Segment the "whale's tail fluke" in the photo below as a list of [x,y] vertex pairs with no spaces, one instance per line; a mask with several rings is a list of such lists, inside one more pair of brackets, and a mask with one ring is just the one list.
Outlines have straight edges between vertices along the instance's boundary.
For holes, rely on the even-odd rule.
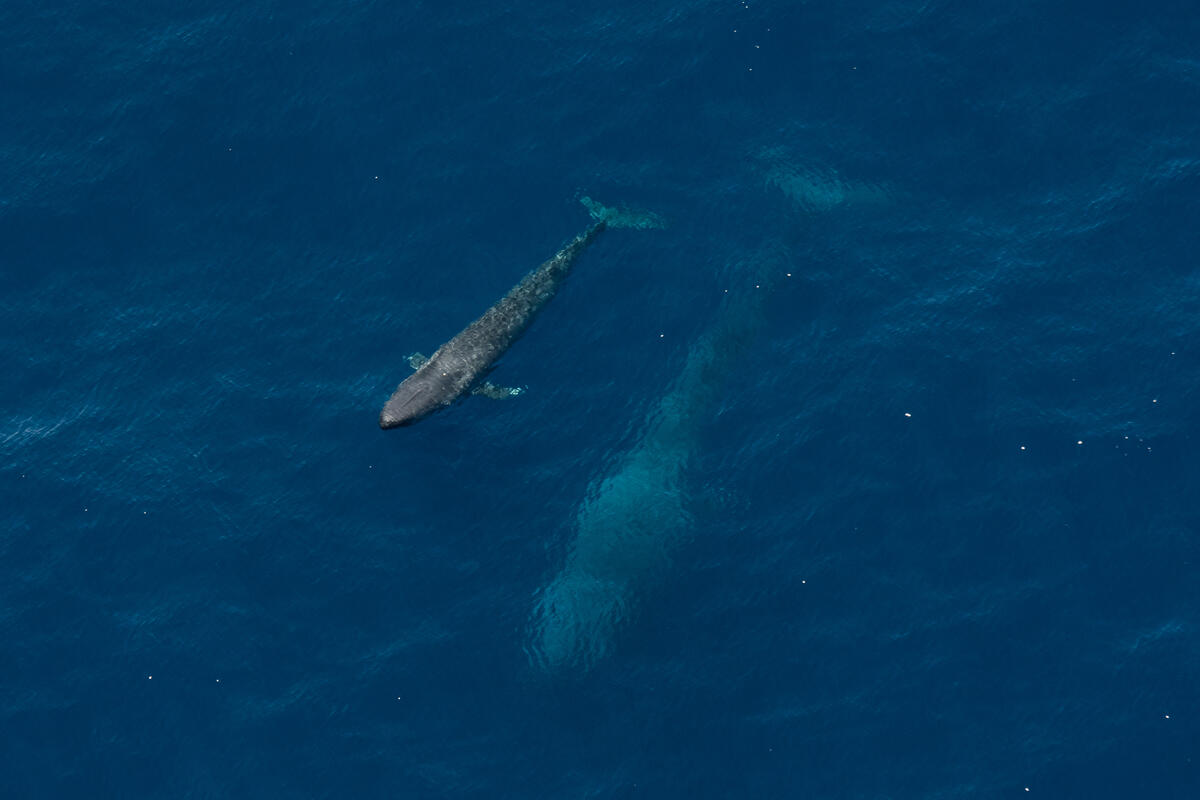
[[622,228],[643,230],[656,229],[662,229],[666,227],[666,220],[660,215],[646,210],[634,209],[622,206],[609,207],[602,204],[585,195],[580,195],[579,200],[588,210],[591,217],[596,220],[605,222],[611,228]]

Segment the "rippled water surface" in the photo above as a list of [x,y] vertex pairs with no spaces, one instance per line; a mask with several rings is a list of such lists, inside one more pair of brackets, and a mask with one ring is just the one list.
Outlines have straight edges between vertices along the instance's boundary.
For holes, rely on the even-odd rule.
[[[730,3],[543,4],[9,4],[0,10],[0,355],[0,730],[0,789],[5,797],[1156,797],[1200,797],[1200,470],[1195,454],[1200,402],[1200,18],[1189,4]],[[380,432],[375,419],[417,350],[429,354],[591,222],[583,198],[653,211],[665,229],[608,229],[490,379],[527,391],[503,402],[473,397],[410,428]]]

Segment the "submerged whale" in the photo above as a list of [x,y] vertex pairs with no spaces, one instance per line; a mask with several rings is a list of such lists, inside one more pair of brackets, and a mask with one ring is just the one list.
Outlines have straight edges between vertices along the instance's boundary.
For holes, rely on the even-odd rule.
[[384,406],[379,417],[380,428],[387,429],[409,425],[438,410],[446,407],[470,391],[496,398],[520,394],[520,389],[506,389],[481,382],[484,376],[530,324],[536,315],[554,295],[578,258],[593,240],[608,227],[646,229],[663,227],[662,219],[654,214],[604,206],[584,196],[581,201],[598,221],[568,244],[551,258],[529,273],[499,301],[427,359],[417,353],[409,359],[416,371],[400,383]]
[[696,488],[690,478],[705,426],[710,424],[720,396],[764,322],[764,306],[771,289],[788,270],[787,251],[768,245],[748,265],[745,288],[730,295],[714,325],[690,347],[682,370],[645,420],[641,437],[607,474],[596,478],[576,513],[574,537],[561,568],[537,594],[532,614],[527,651],[534,664],[551,673],[566,670],[587,671],[612,650],[617,635],[635,612],[641,595],[668,564],[672,554],[690,536],[695,522],[690,511]]

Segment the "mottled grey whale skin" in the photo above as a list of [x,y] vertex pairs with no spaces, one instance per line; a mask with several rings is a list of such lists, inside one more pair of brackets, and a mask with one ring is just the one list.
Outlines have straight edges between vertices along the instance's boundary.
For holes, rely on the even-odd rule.
[[608,223],[602,220],[577,237],[550,259],[528,274],[488,311],[443,345],[422,365],[399,385],[384,406],[379,417],[380,428],[387,429],[409,425],[452,403],[475,386],[499,358],[524,331],[536,315],[554,295],[580,255]]

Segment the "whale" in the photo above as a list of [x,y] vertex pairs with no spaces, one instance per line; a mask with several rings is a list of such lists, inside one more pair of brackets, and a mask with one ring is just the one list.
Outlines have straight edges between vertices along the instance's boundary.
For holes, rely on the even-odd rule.
[[469,393],[500,399],[522,394],[524,389],[499,387],[484,379],[500,358],[528,327],[541,309],[552,299],[578,259],[598,235],[608,228],[650,230],[666,228],[666,220],[654,212],[622,206],[606,206],[586,196],[576,196],[595,222],[550,258],[528,274],[481,316],[444,344],[429,358],[417,352],[408,357],[409,365],[416,371],[398,385],[379,413],[379,426],[384,429],[408,426],[452,404]]
[[593,481],[576,511],[571,539],[560,568],[536,594],[528,628],[526,651],[533,665],[550,674],[586,673],[613,651],[620,632],[636,614],[640,602],[666,570],[673,556],[693,534],[697,521],[692,508],[702,491],[694,481],[694,464],[700,454],[705,428],[711,424],[727,384],[738,372],[765,322],[765,301],[782,278],[791,274],[788,250],[771,241],[749,258],[739,282],[741,286],[728,295],[711,327],[688,348],[683,367],[642,423],[642,432],[633,445]]
[[527,274],[506,294],[481,316],[440,347],[428,359],[416,353],[409,360],[415,371],[398,385],[380,412],[379,425],[384,430],[409,425],[451,405],[471,391],[496,398],[520,394],[520,389],[506,389],[482,382],[484,377],[500,358],[528,327],[541,309],[552,299],[580,256],[608,225],[607,219],[601,218],[542,264]]

